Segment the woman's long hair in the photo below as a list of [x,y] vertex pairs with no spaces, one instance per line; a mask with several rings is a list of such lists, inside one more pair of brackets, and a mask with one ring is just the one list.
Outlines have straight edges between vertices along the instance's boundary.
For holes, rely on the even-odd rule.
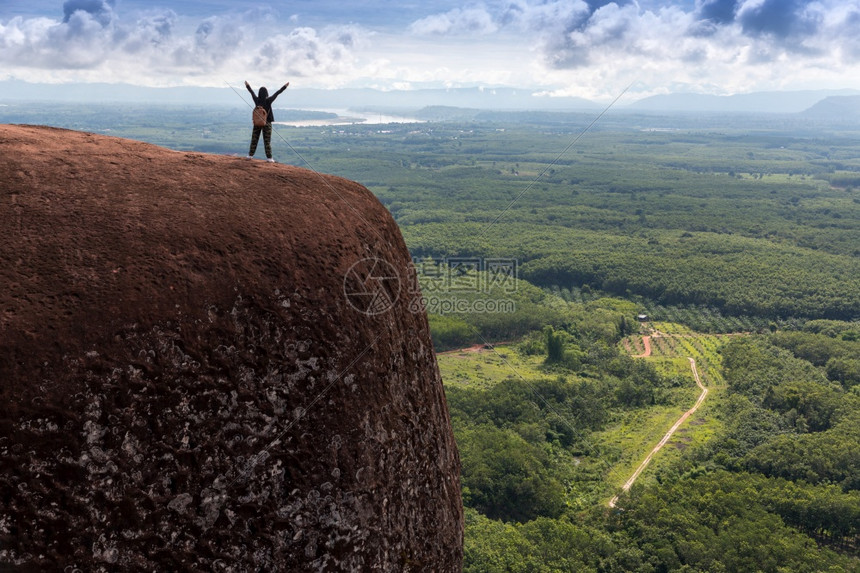
[[258,96],[260,99],[264,99],[268,98],[268,91],[266,87],[260,87],[259,89]]

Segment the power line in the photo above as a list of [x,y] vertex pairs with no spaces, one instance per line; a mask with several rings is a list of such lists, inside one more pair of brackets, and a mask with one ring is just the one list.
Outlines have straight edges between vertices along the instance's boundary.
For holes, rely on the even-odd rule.
[[578,142],[615,104],[630,88],[636,82],[631,82],[620,94],[593,119],[591,123],[587,126],[558,154],[556,158],[547,165],[521,193],[515,197],[505,209],[491,222],[485,226],[479,235],[480,238],[505,215],[528,191],[532,189],[537,182]]

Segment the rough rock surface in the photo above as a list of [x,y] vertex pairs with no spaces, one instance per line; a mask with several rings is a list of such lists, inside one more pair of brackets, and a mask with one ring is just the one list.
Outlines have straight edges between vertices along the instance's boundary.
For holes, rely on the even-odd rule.
[[413,306],[409,256],[396,225],[369,191],[353,182],[292,167],[230,157],[175,152],[139,142],[46,127],[0,126],[0,555],[0,569],[16,564],[25,570],[352,571],[455,571],[461,568],[463,519],[459,493],[459,462],[424,313]]

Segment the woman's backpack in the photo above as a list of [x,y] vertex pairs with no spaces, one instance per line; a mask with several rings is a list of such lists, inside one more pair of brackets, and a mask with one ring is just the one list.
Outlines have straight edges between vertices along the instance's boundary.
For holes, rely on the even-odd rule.
[[262,106],[256,106],[253,111],[252,118],[253,116],[253,125],[256,127],[263,127],[267,124],[268,118],[268,113],[266,109]]

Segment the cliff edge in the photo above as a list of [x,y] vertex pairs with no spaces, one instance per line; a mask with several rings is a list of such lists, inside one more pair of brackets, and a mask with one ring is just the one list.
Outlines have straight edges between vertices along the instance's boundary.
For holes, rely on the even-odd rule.
[[459,487],[459,462],[425,315],[415,304],[409,254],[393,220],[370,192],[357,183],[293,167],[229,157],[171,151],[140,142],[45,127],[0,125],[0,446],[0,563],[33,570],[342,571],[456,571],[461,568],[463,519]]

